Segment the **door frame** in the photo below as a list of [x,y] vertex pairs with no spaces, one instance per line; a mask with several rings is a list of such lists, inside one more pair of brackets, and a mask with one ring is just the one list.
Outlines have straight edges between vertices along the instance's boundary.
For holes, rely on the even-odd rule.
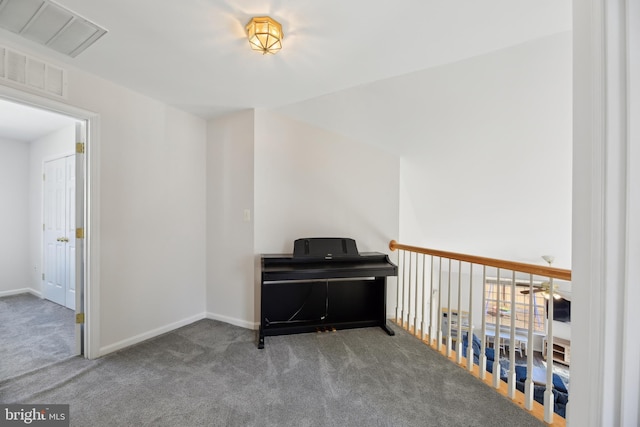
[[81,354],[86,358],[91,359],[99,357],[100,339],[100,319],[99,288],[100,268],[99,257],[100,227],[99,160],[100,156],[99,131],[100,118],[97,113],[7,86],[0,85],[0,98],[13,102],[66,115],[86,123],[86,133],[85,150],[83,158],[84,174],[84,187],[76,187],[76,199],[81,196],[85,199],[82,204],[84,212],[84,236],[81,253],[82,267],[81,274],[77,274],[76,280],[81,282],[76,285],[77,291],[82,293],[82,299],[84,310],[84,324],[76,324],[76,353]]

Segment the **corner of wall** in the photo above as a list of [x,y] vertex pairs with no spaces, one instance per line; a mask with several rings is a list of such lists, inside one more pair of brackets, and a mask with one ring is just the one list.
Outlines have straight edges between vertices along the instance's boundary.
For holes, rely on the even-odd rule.
[[209,317],[244,326],[253,324],[255,316],[254,241],[254,166],[255,110],[251,109],[233,113],[210,120],[207,124],[207,193],[206,197],[207,223],[207,236],[206,309]]

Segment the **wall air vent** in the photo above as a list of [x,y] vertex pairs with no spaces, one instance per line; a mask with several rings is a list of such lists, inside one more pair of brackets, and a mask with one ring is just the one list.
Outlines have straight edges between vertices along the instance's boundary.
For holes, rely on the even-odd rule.
[[27,88],[51,95],[66,98],[66,70],[22,53],[0,45],[0,83],[7,83],[16,84],[20,87]]
[[67,9],[49,0],[0,0],[0,27],[71,57],[75,57],[95,42],[107,32],[105,29],[81,17]]

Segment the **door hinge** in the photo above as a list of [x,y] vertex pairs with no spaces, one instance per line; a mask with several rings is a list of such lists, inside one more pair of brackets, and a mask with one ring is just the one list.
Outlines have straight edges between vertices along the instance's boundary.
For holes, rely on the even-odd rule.
[[80,154],[84,154],[85,152],[85,144],[81,142],[77,142],[76,145],[76,153]]
[[42,278],[43,282],[45,279],[45,275],[46,274],[42,273]]
[[76,322],[77,324],[81,324],[85,323],[85,314],[83,313],[76,313]]
[[84,229],[82,228],[77,228],[76,231],[76,238],[79,239],[83,239],[84,237]]
[[43,181],[46,181],[46,174],[43,173]]

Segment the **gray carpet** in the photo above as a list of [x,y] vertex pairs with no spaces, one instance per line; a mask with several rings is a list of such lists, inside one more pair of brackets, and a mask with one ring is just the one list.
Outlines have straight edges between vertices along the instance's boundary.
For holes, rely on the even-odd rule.
[[17,376],[68,358],[73,354],[75,345],[74,330],[74,311],[47,300],[41,299],[33,295],[25,293],[0,298],[0,380],[6,379]]
[[539,426],[543,424],[473,377],[394,325],[397,335],[389,338],[380,328],[372,328],[272,337],[267,337],[265,350],[256,349],[256,332],[211,320],[202,320],[141,344],[94,361],[75,357],[0,383],[0,401],[7,403],[69,403],[71,408],[71,426],[417,426]]

